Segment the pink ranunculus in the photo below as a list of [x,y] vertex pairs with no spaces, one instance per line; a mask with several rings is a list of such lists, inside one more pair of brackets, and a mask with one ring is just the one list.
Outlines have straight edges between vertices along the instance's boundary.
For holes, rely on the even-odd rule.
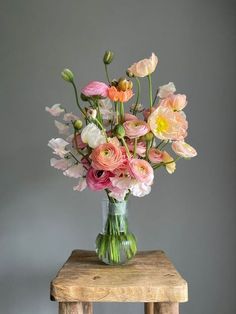
[[130,67],[128,69],[134,76],[139,77],[144,77],[154,72],[156,68],[158,62],[158,58],[157,57],[153,52],[151,56],[149,59],[145,59],[141,60],[136,63],[135,63]]
[[87,144],[83,142],[81,138],[81,134],[77,134],[75,138],[74,135],[72,139],[72,144],[73,148],[85,149],[83,148],[87,147]]
[[83,94],[88,97],[96,96],[107,97],[108,93],[108,87],[105,83],[97,81],[92,81],[89,83],[81,90],[82,94]]
[[[142,156],[140,157],[145,157],[146,151],[146,143],[143,141],[141,141],[137,143],[136,151],[137,155]],[[134,152],[134,140],[130,140],[128,141],[127,142],[128,147],[130,151],[130,152]]]
[[146,134],[150,131],[150,129],[148,125],[145,121],[139,120],[130,120],[132,121],[128,121],[124,122],[123,126],[125,130],[126,136],[132,139],[132,138],[136,138],[142,136]]
[[129,174],[129,165],[128,158],[126,150],[124,146],[121,146],[120,149],[122,153],[122,162],[117,168],[112,171],[116,176],[125,176]]
[[183,141],[177,141],[172,143],[172,148],[175,153],[180,156],[184,158],[191,158],[196,156],[197,155],[197,151],[191,146],[185,142]]
[[155,164],[159,163],[163,161],[163,152],[156,148],[152,147],[153,148],[150,148],[148,155],[149,160],[153,163]]
[[186,95],[182,94],[177,94],[175,95],[171,95],[168,97],[164,99],[160,102],[160,105],[164,106],[168,106],[175,111],[181,111],[187,104]]
[[181,112],[174,112],[170,107],[161,105],[149,116],[148,121],[148,123],[150,127],[151,130],[156,137],[162,140],[182,140],[187,136],[187,132],[188,124],[185,115]]
[[129,161],[130,171],[131,174],[137,181],[142,182],[148,185],[151,185],[153,182],[154,176],[153,169],[150,164],[146,160],[133,158]]
[[93,191],[100,191],[112,186],[110,179],[114,175],[110,172],[109,171],[97,170],[91,167],[88,171],[87,174],[86,178],[87,186]]
[[137,120],[139,119],[134,115],[129,113],[125,113],[124,116],[124,121],[128,121]]
[[99,145],[92,152],[90,156],[90,158],[92,161],[92,167],[98,170],[101,170],[112,171],[119,167],[123,162],[123,158],[121,148],[116,145],[110,142]]

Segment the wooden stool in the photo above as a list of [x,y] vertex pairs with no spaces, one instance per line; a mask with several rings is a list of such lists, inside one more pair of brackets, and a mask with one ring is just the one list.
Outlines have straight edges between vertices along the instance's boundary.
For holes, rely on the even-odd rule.
[[145,314],[179,314],[179,302],[186,302],[188,298],[188,290],[187,283],[180,275],[166,256],[163,251],[152,251],[140,252],[130,261],[126,265],[118,266],[108,266],[99,261],[95,253],[91,251],[75,250],[58,273],[56,277],[51,283],[51,300],[59,302],[59,314],[93,314],[93,308],[92,302],[144,302]]

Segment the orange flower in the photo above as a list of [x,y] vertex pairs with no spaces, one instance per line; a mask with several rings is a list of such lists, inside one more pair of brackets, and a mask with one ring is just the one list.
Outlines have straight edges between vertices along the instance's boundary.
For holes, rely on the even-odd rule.
[[120,91],[114,86],[112,86],[108,88],[108,97],[113,101],[127,102],[130,98],[134,95],[132,90],[130,89],[128,89],[125,91],[120,90]]

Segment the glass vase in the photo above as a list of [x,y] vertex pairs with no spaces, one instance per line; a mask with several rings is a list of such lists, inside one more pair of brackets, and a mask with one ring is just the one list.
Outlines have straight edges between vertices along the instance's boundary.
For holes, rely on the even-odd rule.
[[111,265],[117,265],[126,263],[129,260],[136,254],[137,248],[137,242],[134,234],[129,231],[127,212],[127,201],[116,202],[112,202],[108,200],[103,200],[103,229],[101,233],[99,233],[96,239],[96,251],[99,258],[101,260],[105,263]]

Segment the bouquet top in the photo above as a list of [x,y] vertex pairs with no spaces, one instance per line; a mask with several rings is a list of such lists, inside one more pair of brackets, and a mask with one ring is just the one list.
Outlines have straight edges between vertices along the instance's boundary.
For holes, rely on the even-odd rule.
[[[78,184],[74,187],[74,191],[82,191],[87,187],[93,191],[105,190],[110,201],[119,202],[127,199],[130,194],[141,197],[150,193],[154,178],[154,170],[164,167],[170,175],[176,168],[176,162],[181,158],[189,159],[197,155],[196,150],[184,141],[187,136],[188,123],[183,110],[187,104],[186,94],[176,94],[175,85],[171,82],[158,88],[153,96],[152,75],[158,64],[158,57],[153,53],[149,59],[140,60],[129,67],[126,72],[127,78],[123,78],[110,80],[108,72],[108,66],[114,60],[112,51],[106,51],[103,58],[108,83],[93,80],[80,90],[80,100],[72,71],[66,68],[62,73],[62,78],[71,84],[74,90],[78,113],[67,112],[63,106],[56,104],[45,109],[54,117],[62,117],[62,121],[54,120],[59,133],[66,139],[60,137],[51,139],[48,144],[57,158],[53,158],[49,161],[53,167],[63,171],[64,175],[78,180]],[[140,103],[141,83],[139,78],[147,78],[149,87],[146,107]],[[170,150],[175,154],[174,158]],[[134,83],[136,92],[134,93]]]

